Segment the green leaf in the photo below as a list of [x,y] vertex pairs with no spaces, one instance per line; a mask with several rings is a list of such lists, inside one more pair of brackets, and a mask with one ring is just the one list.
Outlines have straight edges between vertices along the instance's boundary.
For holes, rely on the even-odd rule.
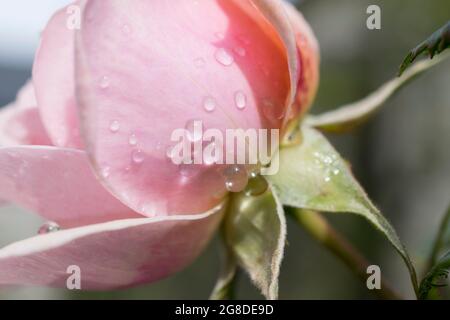
[[422,281],[420,286],[419,293],[419,299],[424,300],[430,298],[435,288],[440,287],[446,286],[445,284],[441,284],[437,283],[439,278],[448,278],[448,271],[450,268],[450,251],[445,255],[439,261],[430,271],[425,277]]
[[221,271],[219,277],[211,295],[209,300],[232,300],[236,275],[237,271],[237,264],[233,254],[225,244],[223,244],[221,252],[222,258]]
[[446,244],[446,240],[447,235],[450,230],[450,205],[440,225],[440,227],[434,243],[431,255],[429,261],[429,265],[431,266],[436,264],[439,253],[443,250]]
[[280,152],[280,169],[277,175],[267,177],[273,186],[274,193],[278,195],[283,205],[304,209],[328,212],[344,212],[353,213],[364,217],[384,235],[400,254],[407,266],[411,276],[412,283],[416,293],[418,288],[416,273],[407,251],[399,239],[395,230],[387,220],[373,204],[352,174],[346,163],[321,133],[314,129],[303,127],[303,142],[299,145],[288,148],[283,148]]
[[402,75],[405,70],[415,61],[418,56],[427,51],[431,59],[437,54],[439,54],[449,47],[450,47],[450,20],[444,26],[435,32],[424,41],[416,47],[410,51],[408,55],[405,58],[399,70],[399,75]]
[[450,55],[445,55],[432,60],[422,61],[416,64],[406,72],[399,78],[395,78],[385,84],[377,90],[365,98],[361,100],[338,108],[332,111],[315,116],[309,116],[306,120],[307,125],[314,127],[323,131],[339,133],[342,132],[347,132],[359,126],[367,121],[372,116],[398,91],[416,77],[448,58]]
[[266,298],[272,300],[278,298],[278,280],[281,263],[283,258],[286,235],[286,227],[285,216],[282,206],[269,189],[263,195],[257,196],[247,196],[243,193],[232,195],[228,213],[226,217],[225,226],[226,241],[231,251],[234,255],[240,267],[247,272],[254,283],[261,291]]

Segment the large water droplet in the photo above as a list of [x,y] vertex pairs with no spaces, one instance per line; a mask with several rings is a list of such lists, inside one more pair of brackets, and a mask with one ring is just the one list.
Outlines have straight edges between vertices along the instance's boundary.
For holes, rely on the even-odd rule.
[[268,185],[267,181],[263,176],[256,174],[253,173],[249,176],[251,177],[245,190],[245,194],[248,196],[258,196],[264,194],[268,189]]
[[211,97],[206,97],[203,103],[203,105],[204,109],[208,112],[213,112],[216,108],[216,101],[215,99]]
[[136,146],[138,144],[138,140],[136,135],[135,134],[131,134],[129,138],[129,144],[132,146]]
[[246,94],[241,91],[239,91],[235,93],[235,103],[237,108],[241,110],[245,109],[247,105],[247,99]]
[[99,84],[100,84],[100,88],[102,89],[106,89],[108,88],[110,84],[110,79],[106,76],[102,76],[104,77],[101,77]]
[[137,149],[132,152],[132,159],[134,163],[139,164],[143,163],[145,160],[145,155],[142,151],[142,150]]
[[59,231],[61,229],[59,225],[57,223],[53,222],[47,222],[41,226],[38,231],[38,235],[39,233],[41,235],[50,233]]
[[224,172],[225,180],[225,184],[226,188],[229,192],[233,192],[237,193],[243,191],[246,187],[248,183],[248,175],[246,170],[244,166],[236,165],[235,165],[228,167]]
[[111,132],[116,133],[120,130],[120,125],[119,121],[115,120],[113,121],[112,121],[109,128]]
[[217,61],[221,64],[225,66],[230,66],[234,63],[234,59],[232,55],[225,49],[221,48],[222,49],[217,50],[215,57]]

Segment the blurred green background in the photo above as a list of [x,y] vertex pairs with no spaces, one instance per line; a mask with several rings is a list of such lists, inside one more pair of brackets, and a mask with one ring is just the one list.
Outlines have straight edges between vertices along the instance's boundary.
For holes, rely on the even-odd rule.
[[[446,62],[420,78],[403,90],[367,125],[350,135],[330,137],[341,153],[351,161],[356,175],[374,201],[394,225],[420,271],[428,254],[440,220],[450,200],[450,62]],[[450,0],[306,0],[296,4],[311,24],[320,42],[322,55],[320,92],[312,112],[317,113],[363,97],[385,81],[395,76],[398,66],[407,52],[450,19]],[[288,231],[288,246],[281,274],[280,299],[371,299],[375,296],[339,261],[309,238],[303,231],[290,221]],[[0,299],[28,298],[123,299],[206,299],[215,283],[219,267],[218,244],[217,239],[194,264],[178,275],[155,284],[124,291],[97,293],[79,293],[49,289],[1,289]],[[372,263],[380,266],[384,277],[405,297],[412,298],[412,292],[406,268],[387,242],[364,221],[355,216],[343,215],[326,215],[338,229],[347,235]],[[40,222],[29,214],[12,208],[0,209],[0,246],[33,234]],[[0,65],[0,95],[2,104],[12,100],[17,89],[30,73],[28,64],[11,67],[5,59]],[[382,29],[371,31],[366,28],[366,8],[372,4],[380,5],[382,12]],[[238,286],[238,298],[258,299],[262,298],[243,275]]]

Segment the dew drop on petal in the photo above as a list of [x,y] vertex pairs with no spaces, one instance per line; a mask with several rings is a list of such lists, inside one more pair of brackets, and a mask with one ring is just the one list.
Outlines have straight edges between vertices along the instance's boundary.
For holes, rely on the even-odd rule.
[[106,179],[107,178],[109,178],[111,172],[111,168],[107,166],[108,167],[104,167],[101,171],[101,173],[102,177]]
[[235,93],[235,103],[237,108],[241,110],[245,109],[247,105],[247,99],[246,94],[241,91],[239,91]]
[[224,172],[226,189],[230,192],[237,193],[243,191],[246,187],[248,183],[248,174],[244,166],[237,165],[233,165],[228,167]]
[[234,59],[232,55],[225,49],[221,48],[222,49],[218,49],[215,55],[216,60],[221,64],[225,66],[230,66],[234,63]]
[[138,140],[136,135],[135,134],[131,134],[129,138],[129,144],[132,146],[136,146],[138,144]]
[[113,121],[112,121],[109,128],[112,133],[117,133],[120,129],[120,125],[119,121],[115,120]]
[[142,150],[137,149],[132,152],[132,161],[137,164],[139,164],[143,163],[145,159],[145,155],[142,151]]
[[38,231],[38,234],[41,235],[50,233],[59,231],[61,229],[59,225],[57,223],[53,222],[47,222],[41,226]]
[[189,178],[194,177],[197,173],[198,172],[195,165],[191,164],[183,164],[179,165],[179,172],[182,177]]
[[216,108],[216,101],[215,99],[211,97],[206,97],[203,103],[203,105],[204,109],[208,112],[213,112]]
[[99,84],[101,89],[107,89],[109,87],[110,83],[110,81],[108,77],[106,76],[102,76],[99,82]]
[[267,181],[263,176],[253,173],[249,176],[252,178],[250,178],[247,186],[245,189],[245,194],[248,196],[258,196],[263,194],[267,191],[269,186],[268,185]]

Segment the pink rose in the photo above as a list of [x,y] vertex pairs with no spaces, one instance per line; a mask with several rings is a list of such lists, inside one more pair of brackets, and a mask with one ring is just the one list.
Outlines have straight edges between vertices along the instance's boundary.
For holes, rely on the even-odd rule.
[[204,126],[224,131],[231,128],[251,129],[284,129],[306,111],[314,97],[318,83],[318,46],[308,25],[294,8],[277,0],[225,0],[207,1],[179,0],[176,5],[160,0],[136,0],[130,3],[120,0],[88,0],[74,3],[81,7],[83,19],[80,31],[67,28],[68,13],[66,7],[55,14],[44,31],[33,69],[33,78],[20,93],[15,103],[0,111],[0,199],[32,210],[61,227],[61,231],[40,235],[0,249],[0,285],[29,285],[66,286],[67,266],[76,265],[82,269],[82,289],[113,289],[154,281],[178,271],[191,262],[205,246],[220,223],[227,198],[226,179],[216,165],[187,168],[174,164],[168,157],[173,129],[189,127],[194,120],[201,120]]

